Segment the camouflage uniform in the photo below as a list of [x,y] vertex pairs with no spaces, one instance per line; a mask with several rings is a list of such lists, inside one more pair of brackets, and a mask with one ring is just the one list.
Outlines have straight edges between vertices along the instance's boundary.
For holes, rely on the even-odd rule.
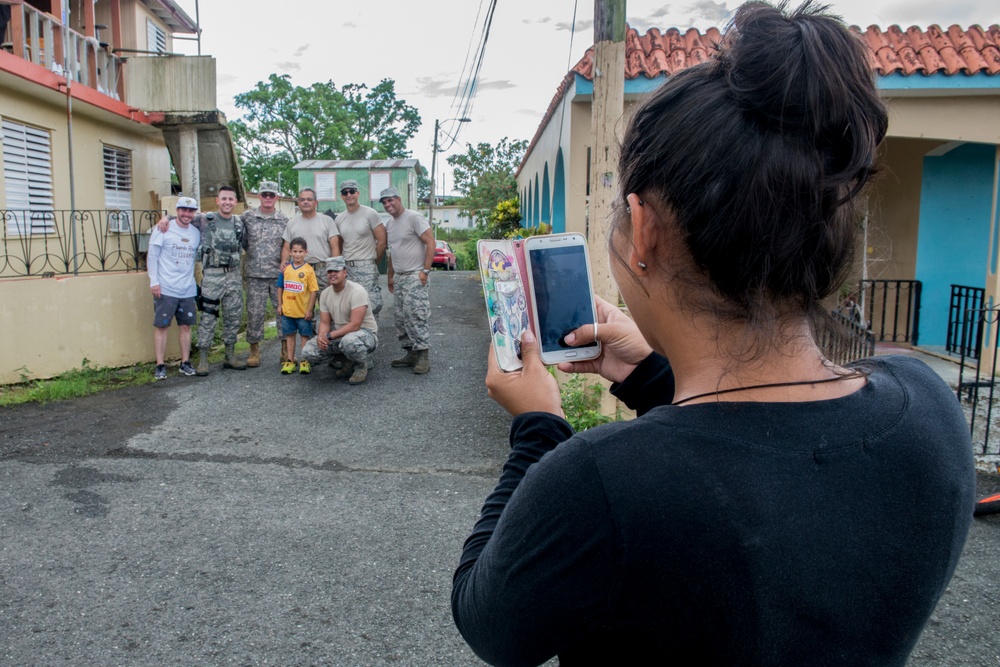
[[203,214],[197,216],[193,224],[199,227],[202,235],[202,243],[199,250],[203,269],[203,277],[201,285],[202,314],[198,329],[198,346],[201,351],[209,349],[213,341],[220,305],[222,309],[223,325],[222,339],[225,345],[233,345],[236,341],[243,312],[240,250],[245,247],[246,239],[240,217],[235,215],[227,221],[216,214]]
[[269,215],[262,214],[259,209],[251,209],[241,215],[247,240],[246,267],[246,296],[247,326],[246,339],[248,343],[260,343],[264,337],[264,320],[267,302],[269,297],[273,307],[277,307],[277,279],[281,272],[282,235],[289,218],[279,210]]
[[359,329],[358,331],[350,332],[339,338],[330,340],[326,350],[320,349],[318,345],[318,336],[312,338],[303,346],[301,354],[304,359],[312,364],[316,364],[337,354],[342,354],[350,361],[358,365],[368,364],[369,356],[377,348],[378,340],[376,333],[366,329]]
[[363,286],[368,293],[370,302],[371,311],[373,315],[377,317],[383,306],[383,301],[381,289],[378,283],[379,277],[379,273],[377,265],[373,263],[355,262],[348,261],[347,264],[347,274],[349,279]]
[[421,284],[419,271],[394,274],[394,322],[398,337],[404,349],[416,351],[429,349],[429,325],[430,307],[428,286]]

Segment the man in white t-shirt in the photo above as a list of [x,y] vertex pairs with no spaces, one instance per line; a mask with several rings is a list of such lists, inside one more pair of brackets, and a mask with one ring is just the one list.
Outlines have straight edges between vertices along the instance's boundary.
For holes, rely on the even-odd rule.
[[288,221],[282,236],[283,243],[281,257],[281,266],[285,267],[290,255],[290,241],[295,238],[303,238],[307,245],[306,262],[313,267],[321,291],[327,286],[326,275],[324,268],[327,258],[340,255],[339,240],[334,219],[317,211],[317,194],[312,188],[304,188],[299,193],[297,202],[300,213]]
[[388,289],[394,296],[394,321],[398,337],[405,352],[404,356],[391,362],[391,366],[399,368],[410,366],[415,374],[424,374],[430,370],[429,351],[429,321],[430,311],[428,278],[432,265],[435,248],[433,232],[427,220],[416,212],[403,207],[397,190],[391,187],[380,191],[380,202],[391,217],[388,224],[387,234],[390,251],[390,260],[388,268]]
[[378,281],[379,275],[377,266],[384,254],[387,244],[386,230],[380,216],[373,208],[359,204],[360,186],[357,180],[349,179],[343,182],[340,189],[341,198],[347,209],[336,217],[337,232],[340,238],[341,253],[346,263],[348,279],[363,286],[368,291],[372,314],[377,317],[383,306],[381,290]]
[[194,266],[201,238],[199,230],[191,224],[198,210],[196,199],[180,196],[176,209],[176,218],[169,219],[167,229],[163,232],[156,228],[152,230],[147,257],[147,269],[150,281],[150,289],[154,299],[154,349],[156,360],[155,379],[160,380],[166,379],[165,353],[168,329],[173,318],[178,322],[181,353],[180,373],[189,376],[195,375],[196,371],[190,362],[191,326],[197,322],[196,307],[197,286],[194,274]]
[[345,260],[338,256],[330,259],[325,265],[329,285],[320,295],[320,321],[317,335],[303,345],[302,357],[311,364],[317,364],[338,354],[343,355],[346,360],[336,375],[340,378],[348,378],[351,385],[361,384],[366,380],[369,368],[373,366],[372,354],[378,346],[377,336],[378,326],[369,306],[368,293],[362,286],[348,279]]

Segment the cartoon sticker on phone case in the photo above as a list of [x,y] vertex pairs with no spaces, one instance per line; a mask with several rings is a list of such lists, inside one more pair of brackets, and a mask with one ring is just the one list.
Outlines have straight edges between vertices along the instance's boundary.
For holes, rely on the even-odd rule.
[[479,248],[480,254],[480,265],[492,335],[499,367],[505,370],[513,370],[521,367],[520,356],[520,339],[522,331],[528,328],[529,324],[526,299],[523,285],[518,274],[514,258],[501,249],[482,241]]

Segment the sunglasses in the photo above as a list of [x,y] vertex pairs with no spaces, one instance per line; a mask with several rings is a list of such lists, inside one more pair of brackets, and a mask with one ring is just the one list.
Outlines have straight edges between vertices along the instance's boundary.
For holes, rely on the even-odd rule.
[[260,197],[263,198],[275,198],[278,196],[274,193],[260,193]]
[[351,188],[341,189],[340,194],[345,195],[356,194],[359,190]]

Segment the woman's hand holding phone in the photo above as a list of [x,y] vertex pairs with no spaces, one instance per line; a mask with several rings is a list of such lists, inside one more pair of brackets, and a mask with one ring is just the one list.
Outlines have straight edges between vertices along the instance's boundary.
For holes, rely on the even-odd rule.
[[524,330],[521,339],[521,355],[523,367],[520,371],[502,372],[497,364],[494,346],[490,345],[486,384],[489,396],[512,415],[516,416],[527,412],[540,411],[564,417],[558,383],[542,362],[537,342],[530,330]]
[[558,364],[559,370],[569,373],[596,373],[612,382],[621,382],[633,371],[635,367],[653,351],[642,335],[635,323],[617,307],[595,295],[595,300],[598,326],[585,325],[568,334],[565,339],[568,344],[575,346],[597,341],[602,344],[601,355],[595,359],[576,362],[563,362]]

